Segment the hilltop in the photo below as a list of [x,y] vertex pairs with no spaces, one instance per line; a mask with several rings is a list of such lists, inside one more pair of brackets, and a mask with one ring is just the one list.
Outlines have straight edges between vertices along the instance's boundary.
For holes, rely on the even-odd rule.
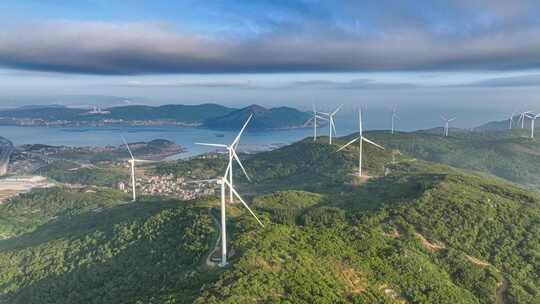
[[449,137],[445,137],[440,135],[422,131],[414,132],[399,132],[393,135],[386,131],[374,131],[366,132],[367,137],[389,148],[396,149],[408,156],[428,161],[443,163],[456,167],[486,172],[538,191],[540,183],[540,140],[527,138],[526,131],[519,129],[509,131],[491,132],[451,132]]
[[286,129],[306,127],[306,123],[311,116],[309,113],[304,112],[288,107],[281,107],[268,109],[257,105],[252,105],[245,108],[233,111],[221,117],[215,117],[208,119],[203,123],[205,127],[216,129],[240,129],[248,117],[253,113],[253,120],[250,124],[249,128],[253,130],[267,130]]

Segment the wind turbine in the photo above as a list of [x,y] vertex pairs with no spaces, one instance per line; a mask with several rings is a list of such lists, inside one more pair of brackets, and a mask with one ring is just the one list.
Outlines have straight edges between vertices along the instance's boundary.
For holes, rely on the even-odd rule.
[[308,123],[311,121],[313,121],[313,140],[315,143],[317,136],[317,119],[328,121],[328,119],[317,114],[320,113],[316,111],[315,105],[313,105],[313,117],[309,119],[306,123]]
[[248,175],[237,154],[236,149],[239,143],[242,134],[253,116],[253,114],[251,114],[246,121],[238,134],[234,140],[230,145],[221,144],[205,143],[194,143],[199,145],[223,148],[227,150],[229,159],[228,164],[228,169],[226,173],[230,174],[229,175],[229,179],[228,183],[230,184],[230,189],[229,194],[230,202],[233,202],[233,160],[235,160],[238,164],[242,170],[248,181],[252,181]]
[[359,126],[359,136],[349,142],[338,149],[336,152],[338,152],[344,149],[350,145],[357,141],[359,142],[359,159],[358,176],[361,177],[362,175],[362,161],[363,143],[364,141],[377,147],[384,150],[384,147],[381,146],[377,144],[363,136],[362,119],[362,114],[361,109],[358,110]]
[[[232,162],[230,162],[226,170],[224,175],[220,178],[207,180],[202,181],[209,182],[215,182],[220,186],[221,206],[220,204],[221,222],[221,262],[218,266],[223,267],[227,265],[226,225],[226,191],[225,186],[229,187],[230,192],[234,194],[237,198],[257,221],[263,228],[264,225],[255,214],[252,210],[233,187],[232,184],[227,181],[227,178],[232,168]],[[200,182],[199,180],[194,182]]]
[[521,121],[521,128],[524,129],[525,119],[529,113],[530,115],[531,113],[531,111],[525,111],[521,113],[520,114],[520,118],[519,118]]
[[540,114],[535,115],[533,114],[527,114],[526,116],[531,119],[531,133],[530,137],[533,138],[534,138],[535,121],[536,119],[540,117]]
[[391,134],[394,134],[395,128],[395,119],[398,119],[399,121],[399,116],[397,114],[397,106],[394,106],[392,109],[391,124],[392,122],[391,129]]
[[455,120],[456,119],[455,117],[450,119],[448,119],[443,115],[441,115],[441,119],[445,122],[444,131],[444,136],[447,137],[448,135],[449,127],[449,123]]
[[135,202],[136,200],[136,192],[135,171],[135,165],[138,161],[138,163],[143,163],[154,162],[152,161],[135,159],[129,146],[124,137],[122,135],[122,139],[129,153],[131,158],[127,161],[130,163],[131,169],[131,174],[132,194],[132,201]]
[[332,144],[332,136],[333,134],[336,135],[336,130],[334,121],[335,121],[334,117],[341,108],[344,105],[342,104],[339,106],[332,112],[327,113],[323,112],[317,112],[319,113],[327,116],[327,118],[329,122],[329,144]]
[[516,111],[513,111],[509,119],[509,130],[511,130],[513,126],[513,120],[516,113]]

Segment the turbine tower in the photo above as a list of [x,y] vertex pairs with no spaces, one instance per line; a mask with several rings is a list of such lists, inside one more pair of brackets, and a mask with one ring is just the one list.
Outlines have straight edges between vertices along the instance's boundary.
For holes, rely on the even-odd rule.
[[516,113],[516,111],[513,111],[509,119],[509,130],[511,130],[513,126],[513,120]]
[[233,160],[235,160],[240,167],[247,179],[251,181],[250,177],[248,175],[237,154],[236,149],[239,143],[240,138],[248,124],[252,118],[254,114],[251,114],[246,121],[238,134],[234,140],[230,145],[221,144],[205,143],[196,143],[194,144],[213,147],[223,148],[227,150],[228,154],[229,161],[228,170],[225,172],[229,174],[229,179],[228,183],[230,184],[229,190],[230,188],[229,195],[229,201],[232,203],[234,199],[233,186]]
[[220,194],[221,202],[220,206],[221,228],[221,262],[218,266],[223,267],[227,265],[227,248],[226,241],[227,243],[226,228],[226,187],[228,187],[230,191],[244,206],[263,228],[264,225],[255,214],[252,210],[242,198],[227,179],[229,175],[232,168],[232,160],[229,161],[227,168],[224,175],[220,178],[208,180],[203,181],[210,182],[216,182],[220,187]]
[[391,134],[394,134],[395,128],[395,119],[398,119],[399,121],[399,116],[397,114],[397,106],[395,106],[392,108],[391,125]]
[[338,149],[336,152],[338,152],[344,149],[350,145],[357,141],[359,142],[359,159],[358,176],[361,177],[362,175],[362,161],[363,143],[364,141],[377,147],[384,150],[384,147],[381,146],[377,144],[363,136],[362,119],[362,114],[361,109],[358,110],[359,130],[359,136],[349,142]]
[[329,122],[329,144],[332,144],[332,136],[337,134],[336,130],[335,123],[334,124],[335,119],[334,117],[341,108],[344,105],[342,104],[339,106],[332,112],[327,113],[323,112],[317,112],[324,115],[328,117],[327,118]]
[[444,129],[444,136],[447,137],[449,132],[449,123],[455,120],[456,118],[447,119],[444,115],[441,115],[441,119],[445,122]]
[[540,114],[535,115],[533,114],[527,114],[526,116],[531,119],[531,131],[530,138],[534,138],[535,121],[536,119],[540,117]]
[[131,174],[132,194],[132,201],[135,202],[136,200],[136,189],[135,168],[135,164],[138,163],[147,163],[152,162],[154,161],[145,160],[135,159],[129,146],[124,137],[122,135],[122,139],[130,155],[130,159],[128,161],[130,164],[131,170]]

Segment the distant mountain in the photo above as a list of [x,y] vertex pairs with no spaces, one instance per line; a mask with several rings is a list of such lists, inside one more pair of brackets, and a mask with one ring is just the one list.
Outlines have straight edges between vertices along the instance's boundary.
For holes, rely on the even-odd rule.
[[18,108],[0,111],[0,124],[21,124],[50,125],[50,124],[67,126],[91,124],[134,123],[140,124],[140,122],[151,124],[160,123],[168,123],[207,127],[214,129],[239,129],[252,112],[255,119],[249,127],[256,130],[283,129],[297,128],[306,126],[306,121],[310,118],[310,114],[288,107],[282,107],[267,109],[258,105],[254,105],[241,109],[236,109],[214,104],[201,104],[199,105],[169,105],[157,106],[133,105],[90,110],[91,109],[73,108],[56,105],[48,106],[26,106]]
[[51,106],[26,106],[24,107],[0,111],[0,117],[8,118],[23,119],[41,119],[53,121],[54,120],[78,120],[84,112],[88,111],[83,109],[77,108],[69,108],[61,106],[55,105]]
[[253,114],[253,120],[248,128],[256,130],[272,130],[298,128],[305,127],[307,121],[311,116],[309,113],[303,112],[293,108],[287,107],[280,107],[268,109],[257,105],[252,105],[250,106],[239,110],[233,111],[225,116],[211,118],[206,120],[203,125],[206,127],[214,129],[236,129],[241,128],[243,124],[250,114]]
[[217,117],[229,114],[234,111],[234,109],[215,104],[202,104],[200,105],[166,105],[154,107],[155,106],[145,106],[141,105],[135,106],[129,106],[117,107],[106,109],[111,113],[105,116],[115,119],[132,120],[170,120],[187,123],[199,123],[211,117]]

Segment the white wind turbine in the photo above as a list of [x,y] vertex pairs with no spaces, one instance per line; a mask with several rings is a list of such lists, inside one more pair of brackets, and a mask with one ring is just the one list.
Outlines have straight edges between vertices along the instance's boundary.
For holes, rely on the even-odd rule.
[[[220,204],[221,218],[221,262],[218,266],[223,267],[227,265],[227,248],[226,241],[227,243],[226,228],[226,191],[225,187],[227,186],[232,194],[237,198],[257,221],[263,228],[264,225],[255,214],[252,210],[233,187],[232,184],[227,181],[227,178],[232,168],[232,161],[230,161],[228,165],[224,175],[220,178],[207,180],[202,180],[208,182],[216,182],[220,186],[221,206]],[[201,182],[200,180],[195,182]]]
[[253,114],[251,114],[246,121],[238,134],[234,140],[230,145],[221,144],[205,143],[196,143],[194,144],[214,147],[223,148],[228,151],[228,156],[229,160],[227,173],[229,174],[229,179],[228,183],[230,184],[230,189],[229,194],[230,202],[233,202],[233,160],[235,160],[242,170],[248,181],[251,181],[236,152],[236,149],[239,143],[242,134],[253,116]]
[[319,112],[316,111],[315,105],[313,105],[313,117],[309,119],[306,123],[313,122],[313,141],[316,141],[317,135],[317,119],[328,121],[328,119],[319,115],[318,116]]
[[391,134],[394,134],[395,128],[395,119],[398,119],[399,121],[399,116],[397,114],[397,106],[395,106],[392,108],[391,125]]
[[335,119],[334,117],[341,108],[343,105],[343,104],[339,106],[332,112],[327,113],[323,112],[317,112],[319,113],[327,116],[327,118],[329,122],[329,144],[332,144],[332,136],[337,134],[336,130],[335,123],[334,124]]
[[363,144],[364,140],[365,142],[373,145],[381,149],[385,148],[377,144],[363,136],[362,119],[362,114],[361,109],[358,110],[359,128],[359,136],[349,142],[338,149],[337,152],[338,152],[344,149],[350,145],[357,141],[359,142],[359,159],[358,176],[362,177],[362,160]]
[[509,119],[509,130],[511,130],[513,126],[513,121],[515,114],[516,116],[516,111],[513,111]]
[[531,119],[531,133],[530,137],[533,138],[534,138],[535,121],[536,119],[540,117],[540,114],[534,115],[535,114],[530,114],[530,111],[526,116]]
[[531,111],[525,111],[521,113],[520,112],[520,117],[518,121],[521,120],[521,128],[524,129],[525,123],[525,119],[529,113],[530,115],[531,113]]
[[455,120],[456,118],[447,119],[444,115],[441,115],[441,119],[445,122],[444,129],[444,136],[446,136],[447,138],[449,131],[449,123]]
[[130,163],[131,169],[131,174],[132,194],[132,201],[135,202],[136,200],[136,188],[135,169],[135,164],[138,163],[147,163],[152,162],[154,161],[147,160],[143,160],[135,159],[129,146],[124,137],[122,137],[122,139],[129,153],[131,158],[127,161]]

